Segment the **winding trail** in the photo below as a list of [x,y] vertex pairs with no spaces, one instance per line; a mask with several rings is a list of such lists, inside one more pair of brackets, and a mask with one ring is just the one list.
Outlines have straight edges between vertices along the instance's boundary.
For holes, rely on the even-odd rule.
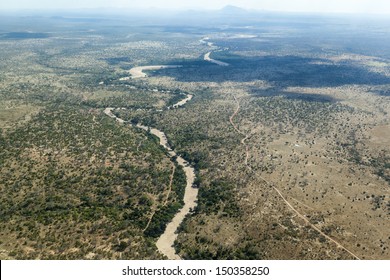
[[[286,205],[289,208],[300,218],[307,224],[325,238],[335,244],[337,247],[342,249],[348,253],[357,260],[361,260],[358,256],[349,250],[340,243],[331,237],[326,234],[313,224],[311,223],[309,219],[299,212],[295,207],[290,204],[286,198],[278,188],[273,184],[258,174],[255,175],[262,180],[276,192]],[[230,118],[230,122],[237,133],[242,134],[240,135],[245,135],[245,138],[241,140],[241,144],[245,145],[247,152],[249,147],[244,143],[248,136],[239,130],[237,126],[233,121],[234,118],[238,113],[240,109],[240,105],[239,102],[235,96],[233,96],[237,104],[237,108],[231,116]],[[245,160],[245,165],[251,172],[252,170],[247,162],[248,156],[247,156]],[[248,151],[247,154],[248,155]]]
[[[177,235],[176,231],[188,213],[197,206],[197,201],[198,189],[193,187],[195,176],[195,171],[193,167],[173,150],[169,146],[167,138],[164,132],[157,129],[141,125],[141,124],[134,125],[118,117],[112,112],[115,109],[109,107],[104,110],[105,114],[122,124],[126,123],[146,131],[151,134],[156,135],[159,139],[159,144],[165,149],[172,159],[174,158],[178,164],[183,168],[186,176],[186,185],[184,197],[184,206],[174,217],[156,243],[157,249],[169,259],[174,260],[182,259],[177,255],[173,246],[178,234]],[[326,234],[313,224],[293,206],[288,201],[279,189],[260,175],[255,175],[262,180],[276,192],[286,205],[292,211],[307,224],[325,238],[335,244],[356,259],[360,260],[360,258],[337,241]],[[240,112],[240,101],[233,95],[234,99],[237,104],[237,107],[229,119],[230,122],[236,132],[245,137],[241,139],[240,143],[245,146],[246,154],[244,162],[246,167],[253,172],[248,163],[249,154],[249,147],[246,142],[250,135],[242,132],[234,122],[234,118]],[[181,65],[156,65],[152,66],[145,66],[135,67],[129,70],[132,79],[148,77],[143,71],[182,67]],[[204,55],[204,60],[222,66],[227,66],[230,64],[210,58],[211,51]],[[186,98],[166,109],[173,109],[182,106],[193,98],[188,94]],[[168,193],[165,200],[164,205],[166,205],[171,190],[175,167],[174,167],[171,175],[168,189]],[[209,38],[205,38],[200,41],[206,43],[211,47],[214,44],[206,41]],[[150,218],[144,231],[148,228],[155,213],[155,211]],[[131,77],[124,77],[119,80],[127,80]],[[299,203],[296,199],[292,198]]]
[[242,145],[246,146],[245,147],[246,153],[245,159],[244,161],[246,166],[250,169],[252,168],[248,165],[249,151],[249,146],[245,144],[245,141],[249,138],[249,134],[246,134],[239,130],[235,123],[233,121],[234,118],[238,113],[240,109],[240,104],[238,99],[233,95],[233,97],[237,104],[237,107],[233,114],[230,116],[229,120],[235,131],[240,134],[244,136],[244,138],[240,141]]
[[295,201],[299,204],[305,207],[310,210],[315,211],[317,211],[315,209],[298,200],[293,197],[290,198]]
[[280,190],[266,180],[260,176],[258,177],[262,179],[262,180],[272,187],[279,195],[288,207],[294,212],[309,225],[316,231],[321,235],[330,241],[334,243],[340,248],[344,250],[356,259],[359,260],[361,259],[337,241],[326,234],[313,224],[303,215],[290,204],[280,191]]
[[169,197],[172,190],[172,185],[175,172],[176,168],[174,164],[173,166],[172,173],[171,172],[170,180],[168,188],[168,190],[165,200],[163,204],[163,206],[166,206],[168,202]]
[[[170,176],[170,180],[169,182],[167,194],[163,204],[163,206],[166,206],[171,192],[172,190],[172,185],[175,172],[176,168],[175,165],[173,165],[172,172]],[[156,212],[156,210],[155,208],[152,214],[149,219],[147,224],[143,230],[144,233],[148,228]]]

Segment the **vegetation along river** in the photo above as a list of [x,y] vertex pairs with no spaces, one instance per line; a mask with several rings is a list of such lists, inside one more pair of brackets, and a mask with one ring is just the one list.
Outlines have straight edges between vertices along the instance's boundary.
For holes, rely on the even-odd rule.
[[[183,168],[186,176],[186,186],[183,201],[184,201],[184,205],[180,211],[176,214],[172,220],[167,226],[164,233],[158,238],[156,245],[159,251],[169,259],[174,260],[180,259],[180,256],[176,254],[173,245],[178,235],[176,231],[185,217],[190,211],[190,210],[195,208],[197,204],[196,202],[198,193],[198,189],[193,187],[193,185],[195,178],[195,170],[185,159],[180,156],[169,146],[167,138],[164,132],[158,129],[145,126],[140,124],[134,125],[116,116],[113,112],[114,108],[105,108],[104,113],[108,116],[123,124],[126,123],[128,124],[144,130],[151,134],[156,136],[159,138],[160,144],[168,153],[170,157],[175,159],[178,164]],[[187,102],[192,99],[193,95],[187,95],[184,99],[169,107],[168,109],[181,107]]]

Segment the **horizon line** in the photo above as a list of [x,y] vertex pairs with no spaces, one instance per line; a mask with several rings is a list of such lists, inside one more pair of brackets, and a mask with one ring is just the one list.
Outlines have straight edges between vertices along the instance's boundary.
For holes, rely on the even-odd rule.
[[374,15],[389,15],[390,12],[372,12],[338,11],[311,11],[285,10],[267,9],[245,8],[237,6],[226,5],[220,8],[201,8],[197,7],[191,8],[173,8],[157,7],[153,6],[149,7],[114,7],[110,6],[102,7],[91,7],[69,8],[65,8],[61,7],[57,8],[43,8],[45,7],[37,8],[0,8],[0,13],[9,12],[47,12],[45,13],[54,12],[71,12],[94,11],[101,11],[104,15],[110,14],[110,10],[115,12],[126,13],[130,11],[155,11],[178,12],[185,12],[189,11],[206,12],[221,11],[228,7],[232,7],[247,13],[269,13],[292,14],[317,14],[328,15]]

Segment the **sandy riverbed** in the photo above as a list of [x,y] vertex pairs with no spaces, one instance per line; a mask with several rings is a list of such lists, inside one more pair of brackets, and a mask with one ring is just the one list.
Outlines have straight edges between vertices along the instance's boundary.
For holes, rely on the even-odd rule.
[[[159,251],[169,259],[174,260],[180,259],[180,256],[177,255],[173,246],[178,234],[175,232],[191,209],[195,208],[197,204],[198,189],[193,187],[193,185],[195,178],[195,171],[193,167],[189,165],[189,163],[180,156],[178,156],[174,150],[172,150],[168,143],[168,140],[164,132],[155,128],[151,128],[137,123],[136,127],[144,130],[158,137],[160,142],[158,143],[165,148],[169,154],[171,158],[175,157],[177,162],[184,170],[186,177],[186,186],[183,200],[184,204],[183,208],[178,212],[167,226],[164,233],[161,235],[156,244]],[[120,123],[126,123],[123,119],[119,118],[112,112],[115,108],[105,108],[104,113],[108,116],[113,118]],[[185,104],[189,100],[183,102],[181,106]]]
[[[142,66],[131,68],[129,71],[131,78],[135,79],[138,78],[142,78],[147,77],[147,74],[142,71],[146,71],[157,70],[163,69],[172,68],[178,68],[183,66],[181,65],[156,65],[152,66]],[[122,79],[124,79],[123,77]]]
[[209,52],[204,55],[204,60],[218,65],[223,66],[229,66],[229,64],[221,61],[210,58],[211,52]]
[[186,98],[180,101],[173,105],[168,107],[168,109],[176,108],[180,107],[184,105],[193,98],[193,95],[189,94]]

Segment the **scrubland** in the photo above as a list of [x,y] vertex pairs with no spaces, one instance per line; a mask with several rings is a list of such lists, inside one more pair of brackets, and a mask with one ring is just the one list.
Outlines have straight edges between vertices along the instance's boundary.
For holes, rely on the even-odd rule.
[[[390,59],[386,39],[367,30],[349,30],[347,42],[342,27],[330,24],[325,28],[314,27],[308,30],[297,24],[288,28],[260,23],[238,32],[236,27],[195,28],[190,32],[159,26],[134,26],[122,22],[115,27],[90,22],[65,28],[60,20],[46,19],[54,24],[51,28],[37,24],[32,27],[37,33],[8,33],[0,37],[0,176],[0,259],[162,259],[155,244],[168,222],[181,206],[185,181],[184,172],[159,145],[157,139],[146,132],[117,122],[102,113],[106,107],[120,108],[115,113],[126,121],[155,127],[165,132],[171,147],[196,169],[195,187],[199,188],[198,205],[181,225],[174,248],[183,259],[390,259],[390,142]],[[182,67],[147,71],[147,77],[127,79],[130,68],[149,65],[182,65]],[[183,93],[193,95],[192,99],[180,108],[167,109],[184,97]],[[210,52],[211,58],[229,64],[222,66],[204,61],[204,55]],[[198,41],[206,37],[212,46]]]

